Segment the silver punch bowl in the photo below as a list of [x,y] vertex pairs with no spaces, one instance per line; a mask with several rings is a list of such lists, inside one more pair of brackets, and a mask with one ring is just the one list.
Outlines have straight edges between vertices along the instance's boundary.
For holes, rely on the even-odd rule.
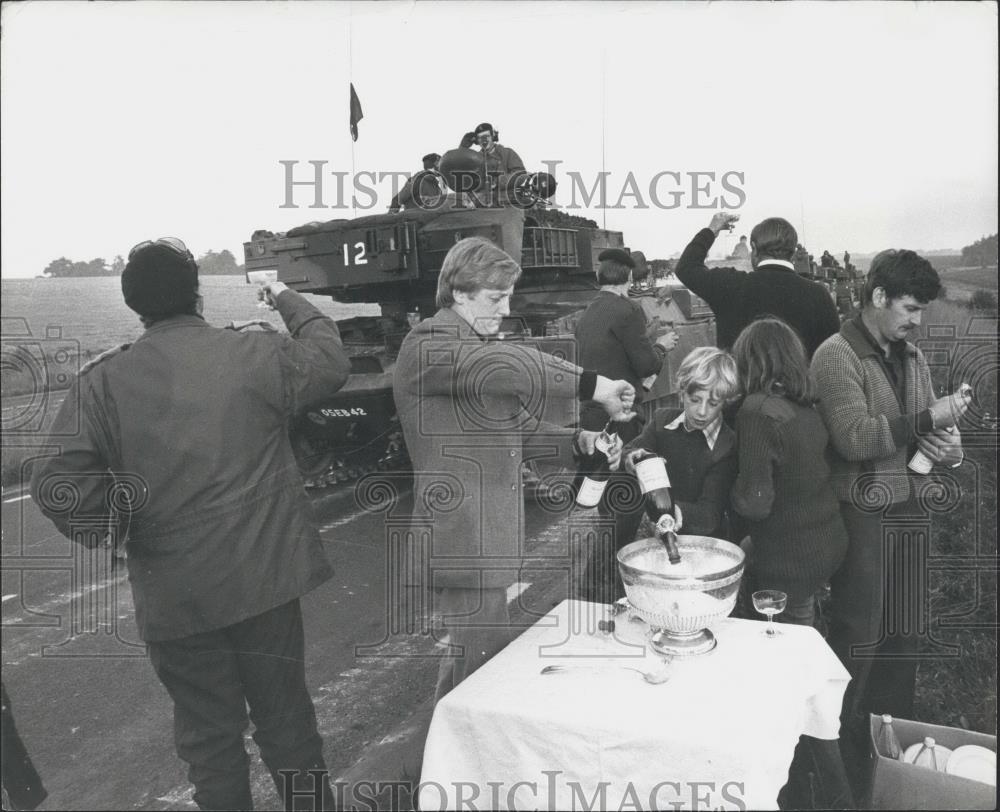
[[616,555],[627,598],[634,612],[650,626],[654,633],[651,640],[652,648],[663,655],[694,655],[706,653],[716,648],[716,640],[709,627],[730,614],[734,608],[745,563],[745,554],[739,546],[727,541],[706,536],[678,535],[676,540],[682,561],[675,565],[670,563],[665,547],[658,538],[640,539],[625,546]]

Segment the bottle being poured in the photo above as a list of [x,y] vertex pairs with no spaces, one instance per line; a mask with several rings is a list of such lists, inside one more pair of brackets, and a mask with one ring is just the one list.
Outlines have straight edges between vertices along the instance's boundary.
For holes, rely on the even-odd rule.
[[654,522],[657,535],[663,544],[671,565],[680,564],[681,558],[677,542],[678,523],[669,479],[663,458],[647,451],[634,459],[634,467],[641,491],[644,496],[646,514]]
[[617,434],[608,432],[611,424],[610,420],[595,442],[594,452],[581,458],[578,472],[583,475],[575,501],[577,506],[581,508],[593,508],[598,506],[604,493],[611,474],[611,468],[609,454],[618,442]]

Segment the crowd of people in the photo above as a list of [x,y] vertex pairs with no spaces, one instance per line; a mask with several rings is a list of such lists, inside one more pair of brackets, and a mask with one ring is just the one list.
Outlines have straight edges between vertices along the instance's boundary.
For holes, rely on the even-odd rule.
[[[607,455],[623,484],[633,483],[635,456],[649,450],[665,458],[683,530],[743,543],[747,586],[783,590],[790,596],[783,623],[817,624],[817,591],[829,584],[828,641],[853,676],[842,719],[844,735],[857,735],[866,711],[907,715],[913,700],[916,638],[892,636],[890,657],[874,656],[886,612],[902,611],[913,584],[894,569],[893,557],[905,558],[905,540],[883,534],[883,516],[919,508],[907,460],[918,449],[936,464],[957,466],[964,459],[956,422],[969,403],[963,392],[936,399],[922,352],[907,340],[941,287],[932,265],[912,251],[884,251],[871,262],[862,312],[842,325],[825,289],[795,273],[796,230],[783,218],[766,218],[750,234],[751,273],[704,266],[713,241],[737,219],[721,212],[687,245],[675,272],[716,313],[717,347],[697,347],[675,366],[679,406],[639,416],[644,379],[657,374],[678,340],[671,331],[657,338],[627,294],[636,261],[622,249],[603,252],[596,272],[600,291],[577,325],[578,366],[526,343],[497,340],[522,268],[484,237],[462,238],[446,255],[437,282],[436,314],[413,325],[399,352],[392,389],[414,471],[414,537],[428,555],[407,579],[412,588],[427,590],[450,635],[435,689],[438,700],[504,647],[516,633],[508,611],[508,588],[517,581],[526,550],[521,470],[532,459],[573,469],[610,426],[619,438]],[[288,334],[215,329],[202,319],[197,266],[183,242],[165,237],[133,248],[121,279],[124,298],[146,327],[139,339],[86,365],[65,400],[52,429],[63,438],[58,453],[38,461],[31,496],[63,534],[94,547],[107,538],[79,531],[79,517],[105,517],[105,534],[126,544],[137,624],[154,669],[173,701],[177,753],[188,765],[196,803],[203,809],[252,809],[243,733],[250,719],[264,761],[289,808],[315,799],[286,792],[325,774],[322,742],[306,681],[300,597],[331,577],[290,448],[286,423],[302,406],[343,386],[351,369],[335,323],[279,281],[264,285],[261,295],[284,319]],[[614,544],[589,563],[584,597],[621,595],[610,555],[635,538],[642,504],[635,499],[624,507],[602,503],[597,514],[614,525]],[[858,494],[874,481],[889,494],[880,514]],[[126,502],[109,498],[124,476],[141,485]],[[325,776],[316,792],[326,809],[335,803]],[[419,781],[420,753],[403,766],[409,781]],[[496,132],[485,124],[475,134],[495,146]]]
[[[738,216],[720,212],[689,242],[676,267],[677,278],[709,304],[716,317],[717,348],[697,348],[681,362],[676,381],[682,409],[657,411],[625,449],[625,477],[635,448],[663,455],[686,531],[725,537],[740,543],[746,554],[743,590],[778,589],[789,597],[779,621],[820,627],[852,677],[842,710],[841,745],[854,761],[866,749],[868,713],[886,713],[911,718],[920,641],[912,623],[902,623],[902,615],[919,600],[919,560],[907,535],[892,532],[893,517],[925,515],[917,497],[920,474],[908,469],[907,463],[918,450],[935,464],[956,467],[964,461],[957,423],[971,398],[965,390],[937,399],[925,357],[908,339],[920,324],[922,313],[941,291],[939,276],[927,260],[908,250],[887,250],[875,256],[867,275],[860,312],[842,323],[824,286],[797,274],[792,260],[798,247],[796,230],[783,218],[769,218],[754,226],[750,236],[751,274],[732,268],[706,268],[705,259],[720,231],[733,227]],[[612,552],[601,551],[583,586],[583,596],[619,594]],[[626,499],[615,523],[614,550],[634,540],[642,502]],[[607,318],[580,324],[612,346],[622,332]],[[627,342],[593,362],[595,369],[621,368],[619,357]],[[830,596],[822,623],[817,615],[821,593],[828,588]],[[597,339],[577,334],[581,347]]]

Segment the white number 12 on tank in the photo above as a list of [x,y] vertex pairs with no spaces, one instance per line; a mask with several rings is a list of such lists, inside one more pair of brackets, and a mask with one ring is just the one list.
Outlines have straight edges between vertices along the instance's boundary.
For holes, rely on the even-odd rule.
[[[354,258],[354,264],[360,265],[363,264],[367,264],[367,259],[365,255],[365,245],[363,241],[360,241],[354,244],[356,251]],[[343,260],[345,265],[351,264],[349,253],[349,246],[345,243],[343,246]]]

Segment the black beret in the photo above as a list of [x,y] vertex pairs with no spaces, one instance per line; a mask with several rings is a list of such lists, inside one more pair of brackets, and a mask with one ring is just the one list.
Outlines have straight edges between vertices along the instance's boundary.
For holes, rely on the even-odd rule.
[[441,156],[438,154],[433,152],[423,156],[422,160],[425,164],[429,163],[433,163],[437,161]]
[[475,130],[473,134],[477,135],[482,132],[486,131],[495,132],[494,127],[489,123],[485,122],[478,125]]
[[609,248],[601,252],[598,256],[599,262],[608,261],[618,263],[630,268],[635,268],[635,263],[629,253],[622,249],[614,248]]
[[140,315],[162,317],[187,312],[196,300],[198,293],[198,268],[190,253],[186,257],[164,245],[151,244],[134,252],[122,273],[121,283],[124,300],[128,307]]

